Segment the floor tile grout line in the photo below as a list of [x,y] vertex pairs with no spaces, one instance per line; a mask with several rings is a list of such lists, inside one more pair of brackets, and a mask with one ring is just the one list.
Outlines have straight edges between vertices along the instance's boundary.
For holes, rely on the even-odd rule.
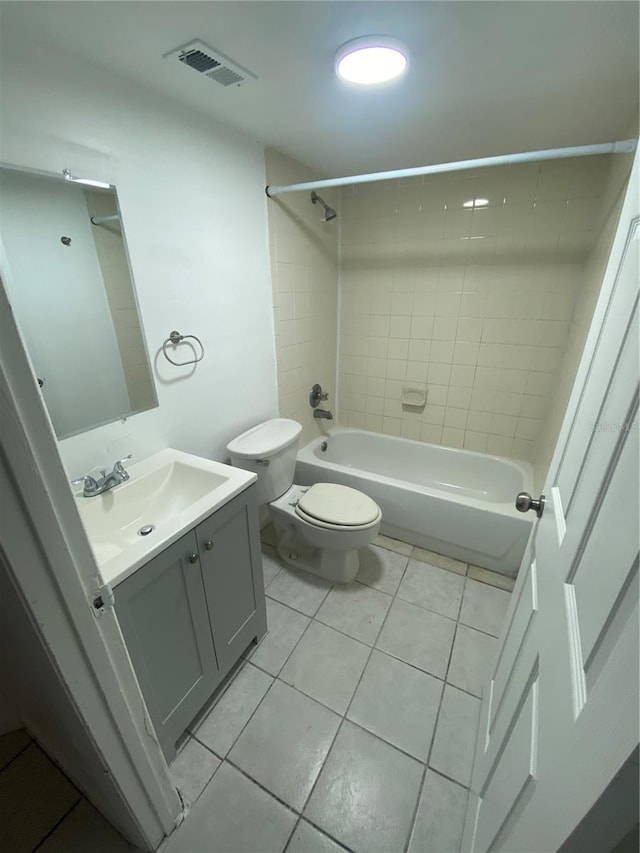
[[[270,676],[273,680],[258,703],[229,748],[225,756],[221,758],[221,762],[227,760],[229,755],[244,731],[251,721],[264,701],[278,679],[274,676]],[[221,757],[214,750],[198,739],[196,735],[191,735],[200,743],[204,746],[217,757]]]
[[[224,759],[220,758],[220,756],[192,735],[192,739],[197,741],[200,745],[211,753],[218,759],[219,763],[204,785],[202,789],[194,800],[188,802],[188,809],[189,813],[193,809],[204,793],[207,788],[215,777],[218,771],[224,762]],[[187,804],[181,791],[179,791],[183,806],[183,810]]]
[[[438,611],[406,599],[397,594],[401,584],[398,584],[398,588],[395,593],[392,594],[385,591],[356,580],[351,583],[357,583],[361,586],[392,598],[393,599],[397,599],[405,603],[441,617],[455,623],[459,621],[460,614],[462,606],[462,599],[464,596],[464,590],[458,610],[458,616],[456,617],[448,616]],[[265,593],[270,600],[274,601],[283,606],[288,607],[298,613],[310,619],[316,619],[317,621],[321,621],[317,614],[331,591],[332,591],[340,585],[334,584],[329,591],[313,615],[310,615],[286,602],[272,597]],[[490,633],[482,629],[472,625],[467,625],[467,623],[462,623],[469,627],[479,631],[484,634],[491,637],[497,638],[496,635]],[[333,629],[339,631],[347,636],[353,636],[346,634],[338,628]],[[406,571],[406,566],[403,572],[403,578]],[[447,571],[442,569],[438,569],[442,571]],[[460,575],[456,575],[459,577],[464,577]],[[330,628],[335,626],[329,625]],[[440,567],[432,567],[436,569]],[[321,623],[325,625],[329,623]],[[359,640],[360,642],[364,642],[363,640]],[[465,582],[467,579],[465,576]]]
[[291,831],[283,848],[282,853],[287,853],[289,846],[302,819],[300,816],[297,816],[297,819]]
[[[299,811],[293,806],[289,804],[256,779],[249,773],[227,757],[221,763],[220,768],[224,762],[232,767],[263,791],[269,796],[274,799],[297,817],[296,823],[290,837],[288,838],[287,843],[283,849],[283,853],[285,852],[297,827],[301,820],[304,820],[343,849],[351,853],[352,848],[350,848],[342,841],[332,835],[308,817],[304,815],[304,810],[307,805],[312,792],[315,787],[315,783],[301,810]],[[327,757],[331,749],[342,724],[341,723],[334,737],[327,753]],[[316,781],[322,771],[326,758],[318,774]],[[218,767],[214,774],[218,772]]]
[[[492,583],[487,579],[482,579],[474,578],[469,575],[469,569],[472,567],[482,569],[482,570],[498,577],[503,577],[513,581],[515,584],[515,578],[509,575],[479,566],[461,561],[457,560],[455,561],[465,566],[465,571],[461,572],[431,563],[414,556],[412,552],[407,556],[403,552],[374,541],[372,545],[387,551],[404,556],[417,562],[425,564],[462,577],[467,577],[479,583],[511,593],[514,588],[508,589],[496,583]],[[273,546],[265,542],[261,542],[261,545],[271,549],[277,558],[277,552]],[[430,550],[421,548],[421,546],[412,546],[412,551],[417,548],[423,550]],[[438,555],[445,557],[447,555]],[[456,558],[447,558],[454,560]],[[432,553],[437,554],[437,552]]]
[[[405,575],[408,564],[403,571],[401,580],[394,593],[390,593],[355,579],[352,583],[357,583],[362,586],[393,598],[397,598],[401,601],[424,610],[455,622],[459,621],[461,612],[464,595],[464,592],[467,587],[467,580],[471,580],[493,589],[497,589],[511,596],[511,591],[489,584],[483,582],[455,572],[451,572],[448,570],[441,567],[425,563],[424,565],[429,565],[430,567],[464,579],[463,595],[458,610],[458,616],[454,618],[431,608],[426,607],[413,601],[403,598],[398,593],[400,586]],[[328,596],[332,590],[341,585],[333,583],[320,604],[318,606],[313,615],[311,615],[295,607],[288,603],[269,595],[267,591],[268,587],[265,588],[265,595],[272,600],[284,606],[286,606],[298,613],[312,619],[316,618],[319,611],[325,602]],[[499,639],[496,635],[475,626],[462,623],[489,636]],[[280,573],[280,572],[272,579],[272,583]],[[399,552],[390,552],[394,554]],[[407,558],[408,562],[411,558]]]
[[[215,689],[213,694],[210,698],[211,703],[205,715],[202,710],[195,717],[198,721],[198,729],[202,724],[220,703],[245,668],[245,665],[250,661],[244,655],[248,648],[253,645],[253,641],[251,641],[229,673],[225,677],[222,684]],[[191,736],[195,737],[191,722],[185,731]],[[220,690],[219,694],[216,690]]]
[[[369,646],[369,643],[359,638],[349,634],[339,628],[324,622],[318,617],[318,613],[322,605],[320,605],[313,616],[303,612],[292,606],[270,596],[268,596],[272,602],[273,601],[282,606],[287,607],[296,613],[302,615],[311,620],[314,620],[325,626],[330,628],[352,639],[354,639],[363,644]],[[365,588],[381,594],[393,599],[395,596],[364,584],[358,584]],[[337,585],[333,585],[331,591],[339,586]]]
[[348,853],[352,853],[353,849],[347,845],[344,841],[339,839],[324,829],[313,820],[307,816],[301,815],[300,819],[310,824],[315,829],[322,834],[327,837],[333,842]]
[[[356,583],[367,588],[372,589],[387,595],[395,596],[397,589],[394,593],[390,593],[386,591],[360,580],[356,577],[351,583]],[[282,568],[274,576],[269,582],[269,583],[264,586],[265,594],[273,600],[277,601],[280,603],[285,603],[278,599],[274,598],[268,595],[267,590],[269,586],[273,583],[282,572],[283,568],[287,568],[287,564],[282,564]],[[409,562],[410,557],[405,557],[406,556],[397,552],[389,551],[389,553],[395,553],[403,557]],[[294,609],[298,612],[303,613],[303,615],[308,615],[289,604],[285,604],[293,609]],[[273,557],[277,560],[282,560],[276,552],[274,555],[268,554]],[[331,583],[331,587],[329,592],[337,585],[341,584]],[[326,595],[325,598],[320,604],[318,610],[322,605],[326,599]],[[296,571],[305,571],[307,570],[299,569]],[[289,565],[289,568],[296,569]],[[307,574],[312,574],[311,572],[307,572]],[[380,547],[379,545],[374,547]],[[382,550],[388,550],[387,548]],[[404,574],[405,569],[402,573]],[[406,570],[406,565],[405,568]],[[317,609],[316,612],[317,614]]]
[[[378,631],[371,646],[371,650],[368,656],[357,684],[345,711],[344,718],[346,719],[354,700],[372,656],[379,638],[384,628],[396,597],[395,593],[392,597],[391,602],[385,614]],[[399,588],[406,573],[408,562],[408,558],[403,570],[398,587]]]
[[53,834],[64,821],[78,806],[85,798],[83,795],[79,794],[78,799],[73,804],[55,823],[32,849],[32,853],[36,853],[36,852],[48,838],[50,838]]
[[454,784],[468,793],[470,793],[472,789],[468,786],[463,785],[460,781],[453,778],[442,771],[435,768],[427,764],[427,769],[431,772],[448,781]]
[[[346,711],[342,713],[329,706],[321,700],[303,691],[298,687],[287,682],[278,675],[277,677],[270,676],[276,681],[291,689],[339,717],[342,721],[346,721],[363,730],[363,731],[397,750],[413,760],[423,764],[427,762],[408,752],[404,749],[388,740],[384,737],[366,728],[363,724],[352,719],[347,715],[360,683],[362,676],[361,676],[355,689]],[[443,693],[446,686],[450,686],[474,699],[478,699],[478,697],[456,686],[444,681],[438,677],[412,666],[411,668],[420,674],[426,675],[440,682],[441,686],[441,694]],[[220,758],[219,752],[218,754],[212,748],[207,746],[204,742],[199,740],[195,734],[191,736],[204,746],[217,757]],[[400,659],[391,656],[379,649],[372,648],[371,652],[376,651],[383,655],[386,655],[401,663],[406,663]],[[260,705],[266,696],[266,694],[260,702]],[[227,760],[224,757],[220,760]],[[409,663],[405,665],[411,666]],[[257,711],[258,705],[255,710]]]
[[[281,673],[296,650],[306,634],[315,618],[306,614],[302,614],[308,617],[309,622],[305,627],[302,633],[296,642],[288,655],[278,670],[274,678],[279,678],[280,673]],[[333,589],[333,586],[330,588]]]
[[[423,765],[423,771],[416,802],[406,842],[403,849],[407,851],[414,830],[419,806],[423,790],[427,772],[430,769],[444,778],[450,778],[431,767],[429,763],[431,759],[435,741],[437,729],[441,714],[445,690],[448,683],[448,678],[459,624],[466,624],[460,622],[460,618],[465,593],[467,586],[467,579],[468,563],[466,567],[465,575],[461,575],[457,572],[450,572],[464,578],[463,590],[457,610],[457,615],[455,619],[427,608],[422,608],[412,602],[404,602],[409,604],[413,604],[423,610],[434,613],[453,622],[455,626],[451,644],[448,655],[444,678],[439,678],[431,673],[425,673],[441,682],[441,687],[439,701],[427,757],[424,762],[388,741],[348,718],[348,714],[350,710],[367,668],[373,655],[374,650],[378,651],[382,654],[389,654],[376,648],[376,644],[383,630],[388,618],[394,600],[406,601],[397,595],[405,576],[411,557],[401,553],[392,549],[384,549],[406,558],[406,562],[399,581],[393,594],[388,593],[365,584],[361,585],[382,593],[391,598],[391,603],[388,607],[380,627],[372,644],[366,661],[346,709],[344,714],[340,715],[341,721],[312,786],[309,794],[303,806],[301,816],[307,807],[319,780],[337,738],[345,723],[348,722],[385,744]],[[309,617],[308,614],[302,614],[308,617],[310,621],[282,666],[275,677],[275,679],[287,684],[280,676],[287,663],[309,628],[312,622],[316,622],[322,625],[326,625],[316,616],[335,585],[332,585],[322,602],[318,607],[313,616]],[[288,685],[312,701],[316,702],[334,713],[338,713],[333,708],[329,709],[328,706],[298,689],[293,685]],[[325,626],[359,642],[363,642],[359,638],[355,638],[350,635],[331,625]],[[419,672],[427,672],[402,660],[392,655],[388,655],[393,659],[399,660]],[[480,632],[495,639],[494,635],[490,635],[480,629],[466,625],[464,626]],[[460,690],[473,698],[478,699],[475,695],[453,685],[450,686]],[[461,783],[452,779],[450,780],[464,789],[469,790]],[[443,571],[450,571],[438,566],[431,567]],[[280,601],[277,602],[284,606],[291,606]],[[292,610],[299,612],[296,608],[291,607]],[[289,844],[293,833],[286,844]],[[426,562],[425,565],[433,565]],[[488,586],[493,586],[490,584],[484,584]]]
[[[211,747],[209,746],[194,733],[190,733],[190,737],[194,740],[209,752],[222,763],[226,759],[222,756]],[[213,774],[215,776],[215,770]]]
[[[272,681],[248,719],[236,737],[227,752],[225,757],[220,760],[225,761],[241,736],[263,703],[276,681],[289,687],[307,698],[314,700],[292,685],[288,685],[284,680],[279,678],[279,674],[284,668],[289,659],[308,630],[314,620],[309,617],[309,622],[295,645],[275,676],[252,663],[250,659],[245,659],[245,663],[238,671],[236,677],[243,671],[246,665],[252,665],[269,676]],[[195,734],[188,730],[190,735],[194,738],[217,757],[220,757],[215,751],[199,740]],[[214,705],[211,710],[212,712],[216,706]],[[206,716],[202,721],[201,726],[206,718]],[[235,681],[235,677],[229,686]],[[335,713],[332,708],[327,710],[331,710]]]
[[315,778],[303,805],[300,814],[303,815],[311,799],[330,755],[340,732],[342,729],[345,721],[345,717],[341,717],[338,726],[325,755],[323,759],[319,770],[315,777]]
[[337,738],[344,725],[347,720],[347,715],[362,680],[364,674],[372,655],[378,638],[384,626],[393,601],[393,597],[382,621],[379,629],[375,637],[368,656],[351,697],[331,744],[324,758],[319,771],[304,804],[303,814],[315,790]]
[[421,782],[419,787],[419,791],[406,843],[404,847],[404,853],[408,851],[416,824],[420,804],[424,788],[427,773],[431,768],[432,754],[434,748],[440,720],[446,687],[448,683],[448,679],[458,628],[460,624],[459,619],[461,613],[464,596],[466,589],[466,576],[465,581],[454,632],[450,649],[444,677],[444,682],[437,711],[430,745],[425,763],[425,767]]
[[298,613],[305,616],[310,619],[314,618],[315,615],[323,604],[330,592],[333,590],[334,586],[332,584],[329,589],[316,609],[313,614],[310,614],[297,608],[286,602],[271,595],[265,590],[265,596],[271,600],[288,607]]
[[28,743],[21,748],[18,753],[15,754],[0,770],[0,775],[12,765],[14,761],[15,761],[36,741],[30,739]]
[[279,796],[269,789],[262,783],[253,777],[245,770],[228,757],[223,761],[237,771],[270,797],[276,800],[281,805],[286,808],[289,812],[293,813],[297,818],[302,817],[302,812],[300,812],[293,806],[288,803]]
[[[376,638],[374,644],[371,648],[389,656],[415,669],[420,672],[426,673],[428,675],[453,686],[465,693],[476,698],[482,698],[477,696],[477,695],[454,684],[448,681],[448,674],[450,666],[453,649],[455,642],[455,638],[457,635],[457,627],[460,624],[469,629],[477,631],[485,636],[489,637],[495,640],[499,640],[499,638],[494,635],[482,630],[482,629],[476,627],[460,621],[460,617],[462,609],[462,605],[464,600],[464,589],[466,589],[466,582],[465,585],[458,609],[458,615],[456,619],[445,615],[436,611],[421,606],[400,597],[398,595],[397,591],[392,596],[390,593],[386,593],[381,590],[375,590],[390,597],[394,600],[399,600],[406,604],[409,604],[419,609],[429,613],[439,616],[452,622],[456,625],[456,628],[454,630],[454,637],[452,645],[449,654],[449,659],[447,663],[446,673],[444,678],[441,677],[427,670],[421,668],[416,665],[402,659],[398,657],[392,653],[381,649],[377,649],[375,645],[379,637],[379,635],[382,630],[382,627]],[[315,621],[324,626],[332,630],[336,631],[346,637],[354,640],[368,646],[369,644],[359,638],[354,637],[341,629],[327,623],[321,621],[317,616],[320,606],[314,616],[308,616],[308,614],[303,613],[295,608],[294,608],[289,605],[275,599],[271,599],[276,601],[283,606],[288,607],[298,613],[305,616],[312,621]],[[278,677],[286,665],[289,659],[297,647],[297,646],[302,639],[304,635],[309,628],[308,625],[305,630],[296,644],[296,645],[283,665],[276,676],[271,677]],[[406,572],[408,566],[408,562],[404,569],[397,589],[399,590],[401,584]],[[391,604],[384,619],[383,624],[383,628],[386,621],[387,617],[392,605]],[[370,654],[367,660],[367,665],[371,656]],[[257,663],[253,665],[261,669]],[[263,671],[271,675],[267,670],[261,670]],[[371,589],[375,589],[375,588],[364,585]],[[332,589],[333,589],[337,586],[333,584]],[[305,695],[309,695],[303,693],[303,691],[298,691]],[[314,698],[313,696],[308,698]],[[391,552],[394,553],[399,553],[397,552]]]
[[[488,634],[481,630],[457,621],[440,613],[423,608],[418,605],[413,605],[425,611],[449,620],[456,625],[447,663],[446,673],[444,678],[435,674],[399,657],[388,651],[379,648],[374,645],[372,646],[362,640],[351,635],[334,626],[321,621],[317,616],[311,617],[279,601],[277,603],[289,608],[295,612],[305,616],[310,620],[310,624],[306,628],[282,666],[275,676],[270,672],[254,662],[250,659],[245,660],[266,674],[281,681],[299,692],[303,695],[317,702],[327,709],[339,714],[341,713],[316,698],[308,694],[281,678],[281,674],[299,644],[310,627],[311,622],[315,622],[323,627],[335,631],[345,637],[368,647],[372,649],[365,664],[365,669],[369,662],[371,654],[374,650],[395,660],[415,670],[419,673],[425,674],[440,681],[444,685],[448,684],[465,693],[474,698],[480,698],[475,694],[448,681],[447,680],[458,624],[462,624],[465,627],[478,632],[493,639],[497,639],[494,635]],[[390,605],[374,643],[377,641],[389,614],[392,605]],[[397,594],[392,596],[388,593],[382,593],[408,604],[413,604],[404,599],[398,598]],[[365,670],[360,677],[356,686],[356,692],[359,685]],[[354,697],[352,695],[345,717],[348,712],[349,708]],[[403,577],[407,567],[405,566],[402,577]],[[461,609],[462,600],[459,608]]]
[[[417,817],[417,813],[419,806],[421,798],[427,771],[429,768],[429,763],[431,756],[435,740],[437,727],[439,721],[442,708],[442,704],[444,697],[445,688],[448,682],[447,681],[451,664],[453,653],[453,649],[455,644],[455,640],[460,622],[460,617],[464,595],[467,586],[466,581],[467,577],[465,573],[465,579],[462,593],[458,607],[457,612],[456,619],[450,621],[455,621],[455,627],[451,645],[448,656],[446,671],[443,679],[437,679],[442,682],[442,686],[440,696],[436,717],[434,723],[434,727],[428,752],[426,761],[424,763],[424,768],[416,802],[406,842],[404,848],[406,851],[410,843],[413,831],[415,827],[415,822]],[[378,738],[378,736],[371,732],[370,732],[365,728],[350,720],[349,721],[348,714],[350,709],[352,705],[367,667],[368,666],[374,651],[376,647],[375,643],[376,644],[387,620],[392,605],[394,600],[398,598],[398,591],[399,591],[407,569],[411,557],[407,557],[406,563],[399,582],[396,587],[395,593],[391,596],[392,600],[391,604],[388,608],[380,628],[378,631],[375,639],[372,646],[370,647],[370,651],[365,664],[352,695],[351,699],[343,716],[342,721],[330,747],[326,755],[319,772],[315,780],[309,795],[305,804],[303,808],[303,812],[307,805],[316,787],[316,786],[332,748],[339,733],[343,727],[345,721],[347,720],[378,739],[394,748],[399,749],[394,744],[390,744],[388,741],[383,738]],[[316,615],[320,608],[319,606],[314,615],[311,619],[311,621],[316,621],[324,625],[319,619],[316,619]],[[285,662],[278,675],[282,672],[286,663]],[[399,751],[404,754],[407,755],[409,754],[400,749]],[[439,568],[444,571],[448,571],[445,569],[441,569],[441,567],[436,566],[433,568]],[[417,667],[413,667],[418,671],[423,672]],[[318,701],[312,697],[308,697],[314,701]],[[409,757],[415,760],[415,756],[407,756]],[[308,630],[309,626],[308,626],[304,633]],[[424,608],[422,609],[428,610],[428,608]],[[443,616],[445,614],[437,614]],[[446,616],[443,618],[451,618]],[[456,784],[461,785],[457,781]],[[400,598],[401,601],[405,599]],[[331,628],[334,626],[327,626]],[[339,630],[338,628],[333,630]],[[390,657],[394,657],[392,654]],[[466,690],[461,692],[467,692]],[[471,626],[465,626],[468,627],[473,627]],[[449,778],[445,776],[444,778]]]
[[[418,793],[407,838],[403,849],[404,853],[408,851],[414,831],[427,773],[430,768],[430,763],[435,742],[438,728],[446,684],[446,682],[444,682],[440,695],[437,712],[435,717],[433,731],[425,763],[421,781],[419,786]],[[455,631],[452,643],[451,649],[453,649],[453,643],[455,640]]]
[[[409,825],[409,830],[404,844],[402,849],[403,853],[407,853],[409,849],[414,831],[423,790],[427,772],[429,768],[427,763],[425,764],[418,789],[418,792],[411,819]],[[435,726],[434,728],[434,737],[435,735]]]

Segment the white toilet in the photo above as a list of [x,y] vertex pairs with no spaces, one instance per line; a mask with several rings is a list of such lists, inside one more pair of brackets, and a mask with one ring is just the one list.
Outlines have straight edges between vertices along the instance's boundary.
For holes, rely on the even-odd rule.
[[287,564],[316,574],[336,583],[348,583],[356,577],[359,567],[358,550],[370,544],[379,531],[382,514],[377,504],[365,494],[352,488],[330,483],[320,483],[309,487],[293,485],[298,441],[302,426],[294,420],[280,418],[267,421],[243,433],[227,445],[232,465],[258,473],[258,502],[267,505],[277,536],[277,549],[280,556]]

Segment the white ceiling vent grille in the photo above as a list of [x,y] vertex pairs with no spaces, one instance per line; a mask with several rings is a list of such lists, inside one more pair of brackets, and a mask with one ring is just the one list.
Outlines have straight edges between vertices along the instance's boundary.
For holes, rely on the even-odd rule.
[[218,51],[212,48],[200,40],[193,40],[188,43],[180,46],[164,54],[164,58],[175,57],[184,65],[207,77],[214,82],[224,87],[234,86],[241,86],[258,79],[256,75],[234,62]]

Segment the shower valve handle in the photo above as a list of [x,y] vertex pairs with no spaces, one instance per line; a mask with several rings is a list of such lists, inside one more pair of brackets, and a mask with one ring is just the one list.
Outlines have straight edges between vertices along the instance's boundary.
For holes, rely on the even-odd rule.
[[320,384],[316,383],[312,387],[309,397],[309,403],[312,408],[316,408],[321,401],[326,401],[329,396],[327,392],[323,392],[322,388]]

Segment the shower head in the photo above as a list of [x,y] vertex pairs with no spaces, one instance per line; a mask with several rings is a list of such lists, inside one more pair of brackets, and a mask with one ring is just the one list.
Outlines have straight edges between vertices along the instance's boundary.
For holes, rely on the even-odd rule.
[[325,221],[329,222],[337,217],[337,213],[334,208],[329,207],[323,199],[313,190],[311,193],[311,200],[313,204],[320,203],[324,209],[325,213]]

